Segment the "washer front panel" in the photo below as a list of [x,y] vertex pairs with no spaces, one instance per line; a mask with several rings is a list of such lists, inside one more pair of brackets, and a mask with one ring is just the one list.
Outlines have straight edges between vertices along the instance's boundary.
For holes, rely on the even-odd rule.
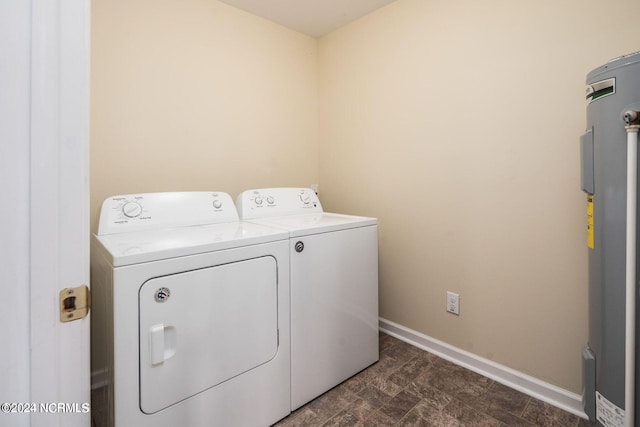
[[296,409],[350,377],[378,360],[378,271],[377,226],[368,226],[328,233],[314,234],[290,240],[291,278],[291,376],[292,410]]

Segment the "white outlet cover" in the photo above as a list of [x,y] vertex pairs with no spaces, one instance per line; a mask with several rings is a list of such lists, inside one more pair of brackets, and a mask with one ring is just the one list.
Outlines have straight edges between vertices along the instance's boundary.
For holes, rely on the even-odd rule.
[[447,291],[446,311],[456,315],[459,315],[459,294],[451,292]]

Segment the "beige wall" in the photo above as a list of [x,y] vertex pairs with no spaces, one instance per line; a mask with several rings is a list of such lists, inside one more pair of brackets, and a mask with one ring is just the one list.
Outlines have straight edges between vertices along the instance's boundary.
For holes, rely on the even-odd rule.
[[[587,340],[585,198],[579,189],[578,137],[585,127],[584,81],[587,72],[614,56],[636,50],[637,22],[630,10],[637,0],[617,0],[611,4],[590,0],[520,2],[489,0],[400,0],[317,41],[212,0],[93,0],[92,5],[91,202],[93,226],[102,200],[110,195],[138,192],[215,189],[235,194],[250,187],[319,185],[325,209],[380,217],[380,316],[572,391],[580,392],[580,349]],[[461,314],[458,318],[443,311],[447,289],[461,294]]]
[[99,208],[104,199],[115,194],[162,191],[213,190],[230,192],[233,197],[246,188],[273,186],[307,186],[318,181],[317,114],[317,40],[213,0],[92,0],[91,79],[91,206],[92,232],[96,228]]
[[[580,349],[587,341],[586,235],[585,196],[580,190],[578,138],[585,128],[584,82],[587,72],[615,56],[637,50],[637,19],[632,12],[637,0],[621,0],[606,4],[595,0],[551,1],[400,0],[319,40],[320,115],[320,189],[325,209],[377,216],[380,224],[380,316],[579,394],[581,387]],[[460,317],[445,313],[445,291],[460,293]]]

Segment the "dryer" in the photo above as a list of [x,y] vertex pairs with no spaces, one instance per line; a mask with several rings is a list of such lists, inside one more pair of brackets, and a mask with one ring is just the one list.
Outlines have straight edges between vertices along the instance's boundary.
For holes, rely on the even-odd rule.
[[92,238],[92,409],[97,426],[140,427],[267,426],[288,415],[290,410],[289,253],[288,234],[280,230],[240,221],[232,199],[224,192],[187,192],[183,193],[153,193],[110,197],[102,206],[98,233]]
[[242,220],[285,230],[289,233],[291,304],[291,408],[296,409],[379,360],[378,337],[378,253],[377,220],[373,218],[325,213],[315,192],[305,188],[274,188],[244,191],[235,201]]

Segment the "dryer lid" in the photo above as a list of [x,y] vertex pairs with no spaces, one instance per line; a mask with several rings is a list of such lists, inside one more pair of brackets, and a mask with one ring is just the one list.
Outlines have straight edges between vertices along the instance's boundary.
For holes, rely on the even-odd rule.
[[93,250],[101,251],[106,259],[115,267],[173,258],[246,246],[266,243],[288,239],[288,233],[282,230],[245,222],[233,222],[222,224],[217,224],[189,227],[178,227],[166,229],[134,232],[99,236],[93,235],[94,242]]

